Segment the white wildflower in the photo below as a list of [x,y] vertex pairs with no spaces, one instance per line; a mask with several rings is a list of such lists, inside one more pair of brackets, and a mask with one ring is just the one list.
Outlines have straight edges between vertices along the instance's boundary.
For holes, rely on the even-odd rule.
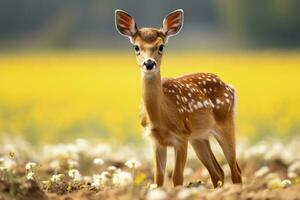
[[199,188],[183,188],[185,189],[181,189],[178,193],[177,195],[178,199],[182,199],[182,200],[186,199],[190,199],[192,196],[196,196],[200,192]]
[[290,180],[286,179],[281,182],[281,186],[282,188],[286,188],[292,184]]
[[95,165],[103,165],[104,163],[104,161],[100,158],[95,158],[93,161]]
[[101,184],[100,180],[95,180],[97,181],[93,181],[91,184],[91,187],[95,189],[100,189],[101,185]]
[[34,180],[34,174],[35,176],[34,172],[29,172],[26,176],[27,179],[30,180]]
[[111,184],[111,174],[109,172],[105,171],[101,173],[100,176],[101,181],[101,185],[106,186]]
[[257,177],[260,177],[265,175],[270,171],[269,167],[265,166],[262,167],[258,170],[256,171],[254,175]]
[[298,160],[294,162],[288,167],[287,171],[288,173],[288,177],[291,178],[297,178],[295,177],[300,176],[300,160]]
[[95,189],[100,189],[101,185],[101,175],[100,175],[96,174],[98,175],[93,175],[93,180],[91,184],[91,187]]
[[279,175],[276,173],[268,173],[265,177],[266,181],[270,181],[270,180],[279,178]]
[[33,162],[28,162],[26,165],[26,170],[28,171],[32,171],[34,167],[35,168],[37,165],[37,164]]
[[113,181],[114,185],[120,186],[123,187],[128,185],[132,183],[133,179],[132,175],[130,173],[121,171],[119,171],[113,175]]
[[149,187],[150,191],[151,190],[158,188],[158,185],[156,184],[151,184]]
[[69,169],[68,175],[73,178],[74,181],[81,181],[82,179],[82,177],[80,173],[77,169],[71,169],[70,171]]
[[49,179],[53,182],[57,182],[57,183],[62,181],[64,179],[65,175],[63,174],[56,174],[54,175]]
[[158,188],[154,190],[149,190],[146,197],[147,200],[163,200],[167,199],[167,193],[163,190],[159,188]]
[[114,172],[118,169],[114,166],[109,166],[108,169],[109,171]]
[[130,168],[134,168],[135,169],[141,166],[141,163],[138,161],[132,160],[130,160],[126,162],[125,165]]
[[8,159],[3,162],[3,167],[8,171],[13,171],[16,167],[17,165],[15,161],[10,159]]

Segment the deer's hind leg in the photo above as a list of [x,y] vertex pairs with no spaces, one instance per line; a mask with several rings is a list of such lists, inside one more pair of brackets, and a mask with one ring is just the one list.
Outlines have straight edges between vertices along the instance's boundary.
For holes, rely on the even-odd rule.
[[224,153],[226,159],[229,165],[231,170],[231,174],[232,182],[235,183],[242,183],[241,172],[241,170],[237,162],[236,157],[235,135],[235,127],[233,118],[230,118],[223,122],[217,122],[217,126],[214,134]]
[[223,184],[224,180],[224,173],[222,169],[216,159],[211,149],[208,139],[197,139],[190,141],[190,142],[195,152],[199,159],[207,169],[208,170],[211,177],[211,180],[215,188],[216,187],[218,186],[218,181],[222,181]]

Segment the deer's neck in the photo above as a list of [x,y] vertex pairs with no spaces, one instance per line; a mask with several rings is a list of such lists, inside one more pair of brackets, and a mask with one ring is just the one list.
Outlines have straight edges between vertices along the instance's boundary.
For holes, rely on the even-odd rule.
[[142,77],[142,92],[143,102],[145,109],[146,112],[151,123],[159,126],[160,122],[161,122],[161,118],[163,102],[163,91],[161,81],[161,76],[159,70],[156,74],[151,76],[152,77],[147,77],[147,75],[143,74]]

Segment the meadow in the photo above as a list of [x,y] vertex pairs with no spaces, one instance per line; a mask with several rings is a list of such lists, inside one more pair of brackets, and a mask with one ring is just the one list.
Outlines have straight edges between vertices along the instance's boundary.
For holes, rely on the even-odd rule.
[[171,178],[173,167],[172,151],[168,151],[168,160],[165,187],[158,188],[153,182],[153,168],[151,148],[144,138],[139,122],[138,116],[141,90],[140,85],[140,70],[135,62],[133,52],[74,51],[70,52],[56,51],[57,52],[7,53],[0,53],[0,199],[36,200],[45,199],[134,199],[151,200],[224,199],[299,199],[300,175],[299,116],[300,88],[299,80],[300,70],[300,52],[242,52],[214,53],[197,51],[185,52],[166,52],[161,68],[162,75],[172,77],[194,72],[211,72],[217,74],[225,81],[232,84],[238,92],[237,120],[237,151],[238,161],[242,169],[243,185],[231,185],[229,167],[216,143],[212,140],[213,150],[226,175],[225,183],[220,182],[219,188],[213,188],[207,171],[193,153],[189,153],[184,175],[184,185],[173,188]]
[[[65,142],[73,140],[79,137],[90,138],[99,141],[107,141],[115,143],[140,143],[143,139],[138,117],[140,98],[140,72],[134,57],[133,50],[131,49],[123,52],[79,51],[34,52],[28,53],[0,53],[0,135],[4,137],[14,135],[24,137],[33,144],[46,143]],[[197,51],[183,52],[166,51],[161,68],[162,75],[172,77],[193,72],[211,72],[217,74],[225,81],[232,84],[238,92],[237,120],[238,136],[252,140],[256,140],[263,137],[284,136],[296,135],[300,129],[300,117],[299,113],[300,91],[299,77],[300,73],[300,52],[281,52],[271,51],[263,52],[223,53],[214,53]]]

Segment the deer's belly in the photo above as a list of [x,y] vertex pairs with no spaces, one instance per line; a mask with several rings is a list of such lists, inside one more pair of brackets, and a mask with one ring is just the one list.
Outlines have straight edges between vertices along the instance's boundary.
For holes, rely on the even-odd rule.
[[149,128],[146,127],[145,129],[147,133],[146,135],[150,137],[155,142],[163,146],[178,146],[180,143],[179,137],[174,133],[170,131],[150,131]]

